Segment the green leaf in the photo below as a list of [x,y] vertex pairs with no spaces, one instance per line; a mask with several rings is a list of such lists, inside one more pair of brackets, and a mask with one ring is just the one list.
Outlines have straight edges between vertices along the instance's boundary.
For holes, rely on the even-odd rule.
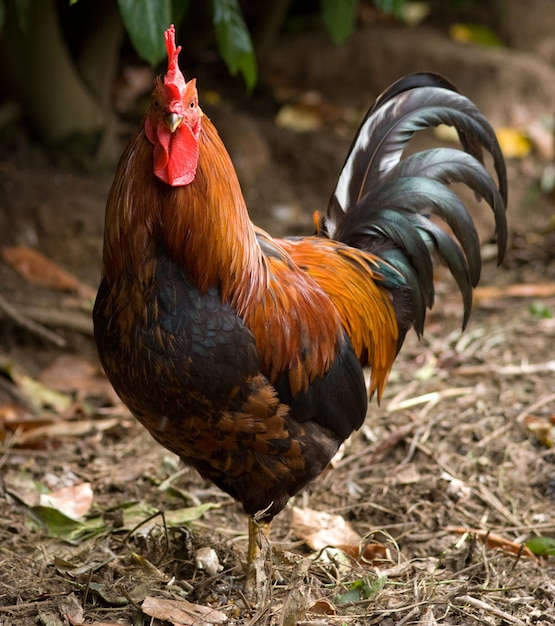
[[[122,530],[131,530],[140,524],[143,529],[146,528],[151,527],[157,524],[162,525],[162,516],[158,521],[153,517],[161,511],[144,501],[140,501],[136,502],[127,502],[113,509],[122,509],[123,513],[123,522],[119,529]],[[154,520],[145,521],[152,517]]]
[[166,524],[171,527],[174,526],[179,526],[186,525],[200,518],[208,511],[215,508],[219,508],[219,505],[215,503],[205,503],[200,505],[167,511],[165,513]]
[[[114,532],[130,531],[140,525],[143,531],[157,525],[163,525],[162,515],[158,520],[154,516],[161,511],[144,501],[123,503],[111,510],[123,509],[123,524],[115,529],[106,525],[103,516],[97,515],[89,517],[82,521],[73,519],[56,509],[48,506],[35,506],[27,508],[33,521],[45,528],[50,537],[58,538],[72,544],[77,544],[84,540],[98,535]],[[203,516],[209,509],[220,508],[217,503],[206,503],[201,505],[166,511],[163,518],[168,527],[173,527],[187,525]]]
[[163,33],[169,26],[171,22],[171,0],[118,0],[119,9],[123,21],[134,47],[141,57],[152,65],[156,65],[164,59],[166,55]]
[[547,537],[535,537],[526,542],[526,546],[534,555],[539,556],[555,556],[555,538]]
[[387,582],[387,576],[379,576],[373,580],[369,578],[361,579],[352,582],[344,593],[339,594],[334,597],[334,603],[339,606],[340,605],[353,604],[362,600],[365,600],[376,596],[379,591],[381,591]]
[[360,601],[361,597],[360,590],[354,587],[350,587],[345,593],[337,594],[334,598],[334,603],[339,606],[344,605],[353,604]]
[[122,506],[123,512],[123,524],[120,529],[130,530],[141,524],[142,532],[156,525],[160,526],[165,522],[168,527],[175,527],[189,524],[203,516],[209,510],[215,508],[219,508],[219,505],[214,503],[207,503],[191,507],[187,507],[173,510],[164,511],[164,515],[156,516],[160,511],[151,505],[143,501],[128,503]]
[[481,24],[461,23],[455,23],[450,28],[450,32],[451,38],[462,43],[471,43],[491,47],[503,47],[503,41],[499,38],[497,34],[488,27]]
[[237,0],[212,0],[213,16],[213,22],[219,50],[232,75],[240,71],[244,78],[249,92],[257,82],[257,69],[254,50],[250,35],[241,13]]
[[59,413],[63,412],[69,408],[73,402],[72,398],[68,395],[50,388],[39,381],[13,371],[12,374],[12,379],[17,385],[25,397],[36,410],[39,411],[45,408],[49,408]]
[[403,10],[404,5],[406,4],[407,0],[374,0],[375,6],[381,11],[386,14],[391,14],[397,17],[401,17]]
[[89,518],[84,521],[75,520],[67,516],[55,508],[43,506],[33,506],[29,510],[34,519],[39,521],[47,530],[49,536],[59,538],[69,543],[75,544],[82,540],[89,538],[108,531],[103,519],[99,516]]
[[553,313],[550,307],[546,304],[542,302],[534,302],[529,305],[529,311],[533,316],[544,319],[550,319],[553,317]]
[[358,0],[321,0],[321,15],[334,43],[339,44],[347,39],[354,29]]

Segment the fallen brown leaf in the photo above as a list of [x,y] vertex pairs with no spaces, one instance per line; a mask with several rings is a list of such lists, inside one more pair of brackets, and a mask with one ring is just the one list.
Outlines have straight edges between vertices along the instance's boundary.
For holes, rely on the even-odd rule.
[[227,616],[220,611],[209,607],[192,603],[185,600],[176,600],[147,596],[141,606],[143,612],[151,617],[169,622],[175,626],[186,626],[190,625],[201,626],[208,626],[227,622]]
[[120,404],[120,401],[105,375],[101,371],[97,361],[85,356],[71,355],[66,354],[58,357],[52,362],[40,373],[39,381],[51,388],[66,393],[73,393],[79,398],[95,397],[109,400],[111,404]]
[[17,433],[12,442],[14,446],[29,446],[39,447],[48,441],[65,437],[83,437],[90,434],[106,431],[116,427],[125,421],[120,418],[92,419],[75,420],[54,418],[45,424],[45,420],[22,420],[3,423],[5,430]]
[[304,540],[309,547],[314,550],[320,550],[328,546],[335,547],[347,544],[358,545],[361,540],[361,536],[353,530],[346,520],[340,516],[305,508],[293,507],[291,522],[291,529],[298,538]]
[[389,550],[385,545],[377,543],[367,543],[369,544],[355,545],[352,544],[348,545],[345,544],[336,546],[346,554],[357,561],[373,565],[377,565],[386,561],[391,561],[391,555]]
[[86,482],[75,485],[62,488],[54,492],[40,495],[40,505],[53,508],[63,513],[68,517],[72,519],[79,520],[90,511],[93,500],[93,491],[90,483]]
[[91,287],[83,283],[74,275],[60,267],[40,252],[26,246],[2,247],[1,252],[3,260],[24,278],[31,283],[57,290],[74,292],[85,298],[94,298],[96,291]]
[[315,551],[319,551],[325,548],[335,548],[359,563],[376,564],[391,560],[391,556],[387,547],[378,543],[365,543],[361,536],[356,532],[342,516],[316,511],[312,509],[292,507],[291,529],[298,538],[304,540],[308,547]]
[[132,626],[130,622],[103,622],[105,621],[92,623],[88,622],[87,623],[80,621],[76,621],[68,614],[67,618],[71,626]]
[[552,416],[550,419],[546,419],[532,415],[527,415],[524,419],[524,423],[528,431],[535,436],[538,441],[543,445],[549,448],[555,447],[555,421]]
[[331,602],[324,598],[317,601],[310,607],[309,612],[320,615],[335,615],[337,611],[335,607]]

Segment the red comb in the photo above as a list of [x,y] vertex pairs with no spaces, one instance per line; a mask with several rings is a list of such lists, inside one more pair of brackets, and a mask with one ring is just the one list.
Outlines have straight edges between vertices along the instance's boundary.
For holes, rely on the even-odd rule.
[[175,42],[175,29],[173,24],[165,31],[164,35],[168,59],[168,69],[166,74],[164,77],[164,84],[172,91],[174,98],[178,99],[183,92],[186,86],[186,82],[179,68],[178,61],[178,55],[181,50],[181,46],[176,47]]

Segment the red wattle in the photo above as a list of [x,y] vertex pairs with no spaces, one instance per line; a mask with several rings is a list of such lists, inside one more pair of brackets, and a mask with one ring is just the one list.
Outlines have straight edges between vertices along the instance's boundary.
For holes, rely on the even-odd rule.
[[157,140],[154,144],[154,173],[162,181],[172,186],[182,186],[190,183],[194,179],[198,160],[198,141],[186,124],[181,124],[173,134],[164,122],[160,122],[156,130]]

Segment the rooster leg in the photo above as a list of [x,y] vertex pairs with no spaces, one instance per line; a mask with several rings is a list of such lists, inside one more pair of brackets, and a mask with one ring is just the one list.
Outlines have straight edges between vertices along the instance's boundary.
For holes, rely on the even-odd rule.
[[264,600],[271,581],[271,572],[270,545],[269,538],[271,530],[271,521],[256,520],[255,517],[249,516],[248,527],[248,532],[249,536],[247,558],[247,566],[245,588],[247,597],[259,604]]

